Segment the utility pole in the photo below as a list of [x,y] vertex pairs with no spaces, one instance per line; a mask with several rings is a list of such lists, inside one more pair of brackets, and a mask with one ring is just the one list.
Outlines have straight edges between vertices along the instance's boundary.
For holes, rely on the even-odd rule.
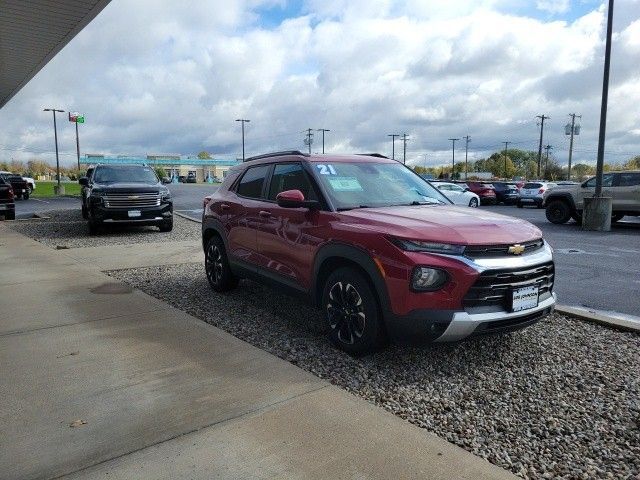
[[594,197],[602,197],[602,184],[606,126],[609,80],[611,49],[612,27],[614,0],[609,0],[608,7],[608,12],[607,31],[605,53],[605,60],[603,78],[603,83],[600,121],[596,173],[596,184]]
[[237,119],[234,121],[239,122],[241,122],[242,128],[242,155],[243,163],[245,160],[245,123],[249,123],[251,121],[247,119]]
[[58,109],[52,108],[46,108],[42,111],[50,111],[53,113],[54,129],[55,148],[56,156],[56,164],[57,186],[57,190],[56,192],[59,196],[61,193],[60,175],[59,156],[57,135],[56,112],[63,113],[66,111]]
[[539,115],[535,117],[541,119],[540,130],[539,150],[538,153],[538,161],[537,176],[540,177],[541,173],[542,148],[543,141],[543,137],[544,123],[546,119],[550,119],[551,118],[547,116],[543,114],[544,115]]
[[309,128],[305,131],[307,131],[304,142],[308,147],[308,153],[311,154],[311,146],[313,142],[313,135],[312,130],[314,129]]
[[401,135],[397,134],[390,134],[386,136],[392,137],[392,159],[395,160],[395,139]]
[[507,155],[508,145],[512,142],[507,141],[503,142],[501,142],[505,144],[504,155],[504,167],[505,181],[507,178]]
[[330,130],[328,129],[319,129],[317,130],[322,132],[322,154],[326,153],[325,152],[324,146],[325,144],[325,132],[330,132]]
[[546,151],[545,164],[545,179],[547,179],[548,173],[549,152],[553,147],[551,145],[547,145],[544,147]]
[[468,176],[468,147],[469,143],[471,140],[469,135],[463,137],[465,140],[465,181],[467,180]]
[[403,164],[406,164],[406,151],[407,135],[405,132],[402,136],[403,144]]
[[455,172],[455,142],[461,139],[457,138],[451,138],[448,140],[452,141],[452,170],[451,179],[453,180]]
[[571,177],[572,155],[573,146],[575,130],[575,121],[576,117],[581,119],[581,115],[577,115],[574,113],[568,115],[572,118],[571,124],[570,141],[570,145],[568,163],[568,167],[567,180],[570,181]]

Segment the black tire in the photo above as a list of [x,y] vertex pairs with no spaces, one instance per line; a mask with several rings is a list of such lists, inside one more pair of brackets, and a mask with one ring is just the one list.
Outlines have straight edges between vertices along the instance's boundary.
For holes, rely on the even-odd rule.
[[24,200],[28,200],[30,196],[30,190],[27,190],[27,191],[23,193],[23,198]]
[[82,214],[82,218],[86,220],[87,218],[88,220],[88,213],[85,205],[83,204],[82,203],[81,210]]
[[518,201],[516,204],[517,208],[523,208],[523,204],[522,203]]
[[357,356],[370,354],[381,348],[386,342],[386,334],[377,299],[372,288],[367,280],[360,272],[350,267],[343,267],[334,271],[325,282],[322,300],[322,304],[329,330],[329,339],[338,348],[352,355]]
[[582,224],[582,212],[580,211],[576,211],[571,215],[577,225],[581,226]]
[[32,185],[29,185],[28,188],[29,193],[31,194],[33,192],[34,188]]
[[5,220],[15,220],[15,211],[13,210],[11,211],[9,211],[5,212]]
[[101,232],[102,228],[102,223],[99,221],[95,220],[91,218],[91,215],[88,215],[88,223],[87,221],[89,233],[92,236],[98,235]]
[[614,223],[619,222],[625,216],[622,214],[612,214],[612,217],[611,222]]
[[479,204],[478,199],[474,198],[471,198],[469,202],[469,207],[476,208],[480,205]]
[[545,212],[547,220],[555,224],[563,224],[569,221],[571,217],[571,209],[569,205],[564,201],[560,200],[552,200],[547,206]]
[[161,223],[158,225],[160,232],[168,232],[172,231],[173,227],[173,219],[170,220],[166,221],[165,221]]
[[216,235],[208,241],[205,251],[205,270],[208,281],[212,289],[217,292],[224,292],[229,291],[237,287],[238,283],[238,279],[231,270],[225,248],[224,243],[221,238]]

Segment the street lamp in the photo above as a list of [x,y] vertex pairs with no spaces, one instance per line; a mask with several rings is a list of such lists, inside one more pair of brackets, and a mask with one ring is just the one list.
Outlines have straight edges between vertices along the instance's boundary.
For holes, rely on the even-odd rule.
[[243,163],[245,160],[245,123],[247,123],[251,121],[247,119],[237,119],[234,121],[239,122],[241,122],[242,128],[242,155]]
[[57,179],[56,194],[60,195],[61,193],[60,176],[59,157],[57,135],[56,112],[63,113],[66,111],[58,109],[50,108],[46,108],[42,111],[50,111],[53,113],[54,129],[55,146],[56,158],[56,169]]

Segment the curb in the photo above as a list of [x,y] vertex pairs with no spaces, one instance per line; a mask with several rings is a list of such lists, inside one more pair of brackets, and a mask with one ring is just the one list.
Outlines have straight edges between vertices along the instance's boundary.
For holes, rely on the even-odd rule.
[[631,315],[619,314],[611,312],[600,311],[583,307],[577,307],[562,305],[556,305],[555,312],[574,318],[602,325],[619,330],[640,333],[640,317],[635,317]]
[[199,220],[185,215],[176,211],[173,212],[173,214],[178,216],[184,219],[197,223],[201,224],[202,222]]

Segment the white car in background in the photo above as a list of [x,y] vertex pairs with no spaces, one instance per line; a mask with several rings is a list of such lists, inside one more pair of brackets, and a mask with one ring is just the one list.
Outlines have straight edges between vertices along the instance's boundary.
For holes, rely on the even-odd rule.
[[462,185],[452,183],[438,182],[433,182],[432,184],[456,205],[463,205],[476,208],[480,205],[480,197]]

